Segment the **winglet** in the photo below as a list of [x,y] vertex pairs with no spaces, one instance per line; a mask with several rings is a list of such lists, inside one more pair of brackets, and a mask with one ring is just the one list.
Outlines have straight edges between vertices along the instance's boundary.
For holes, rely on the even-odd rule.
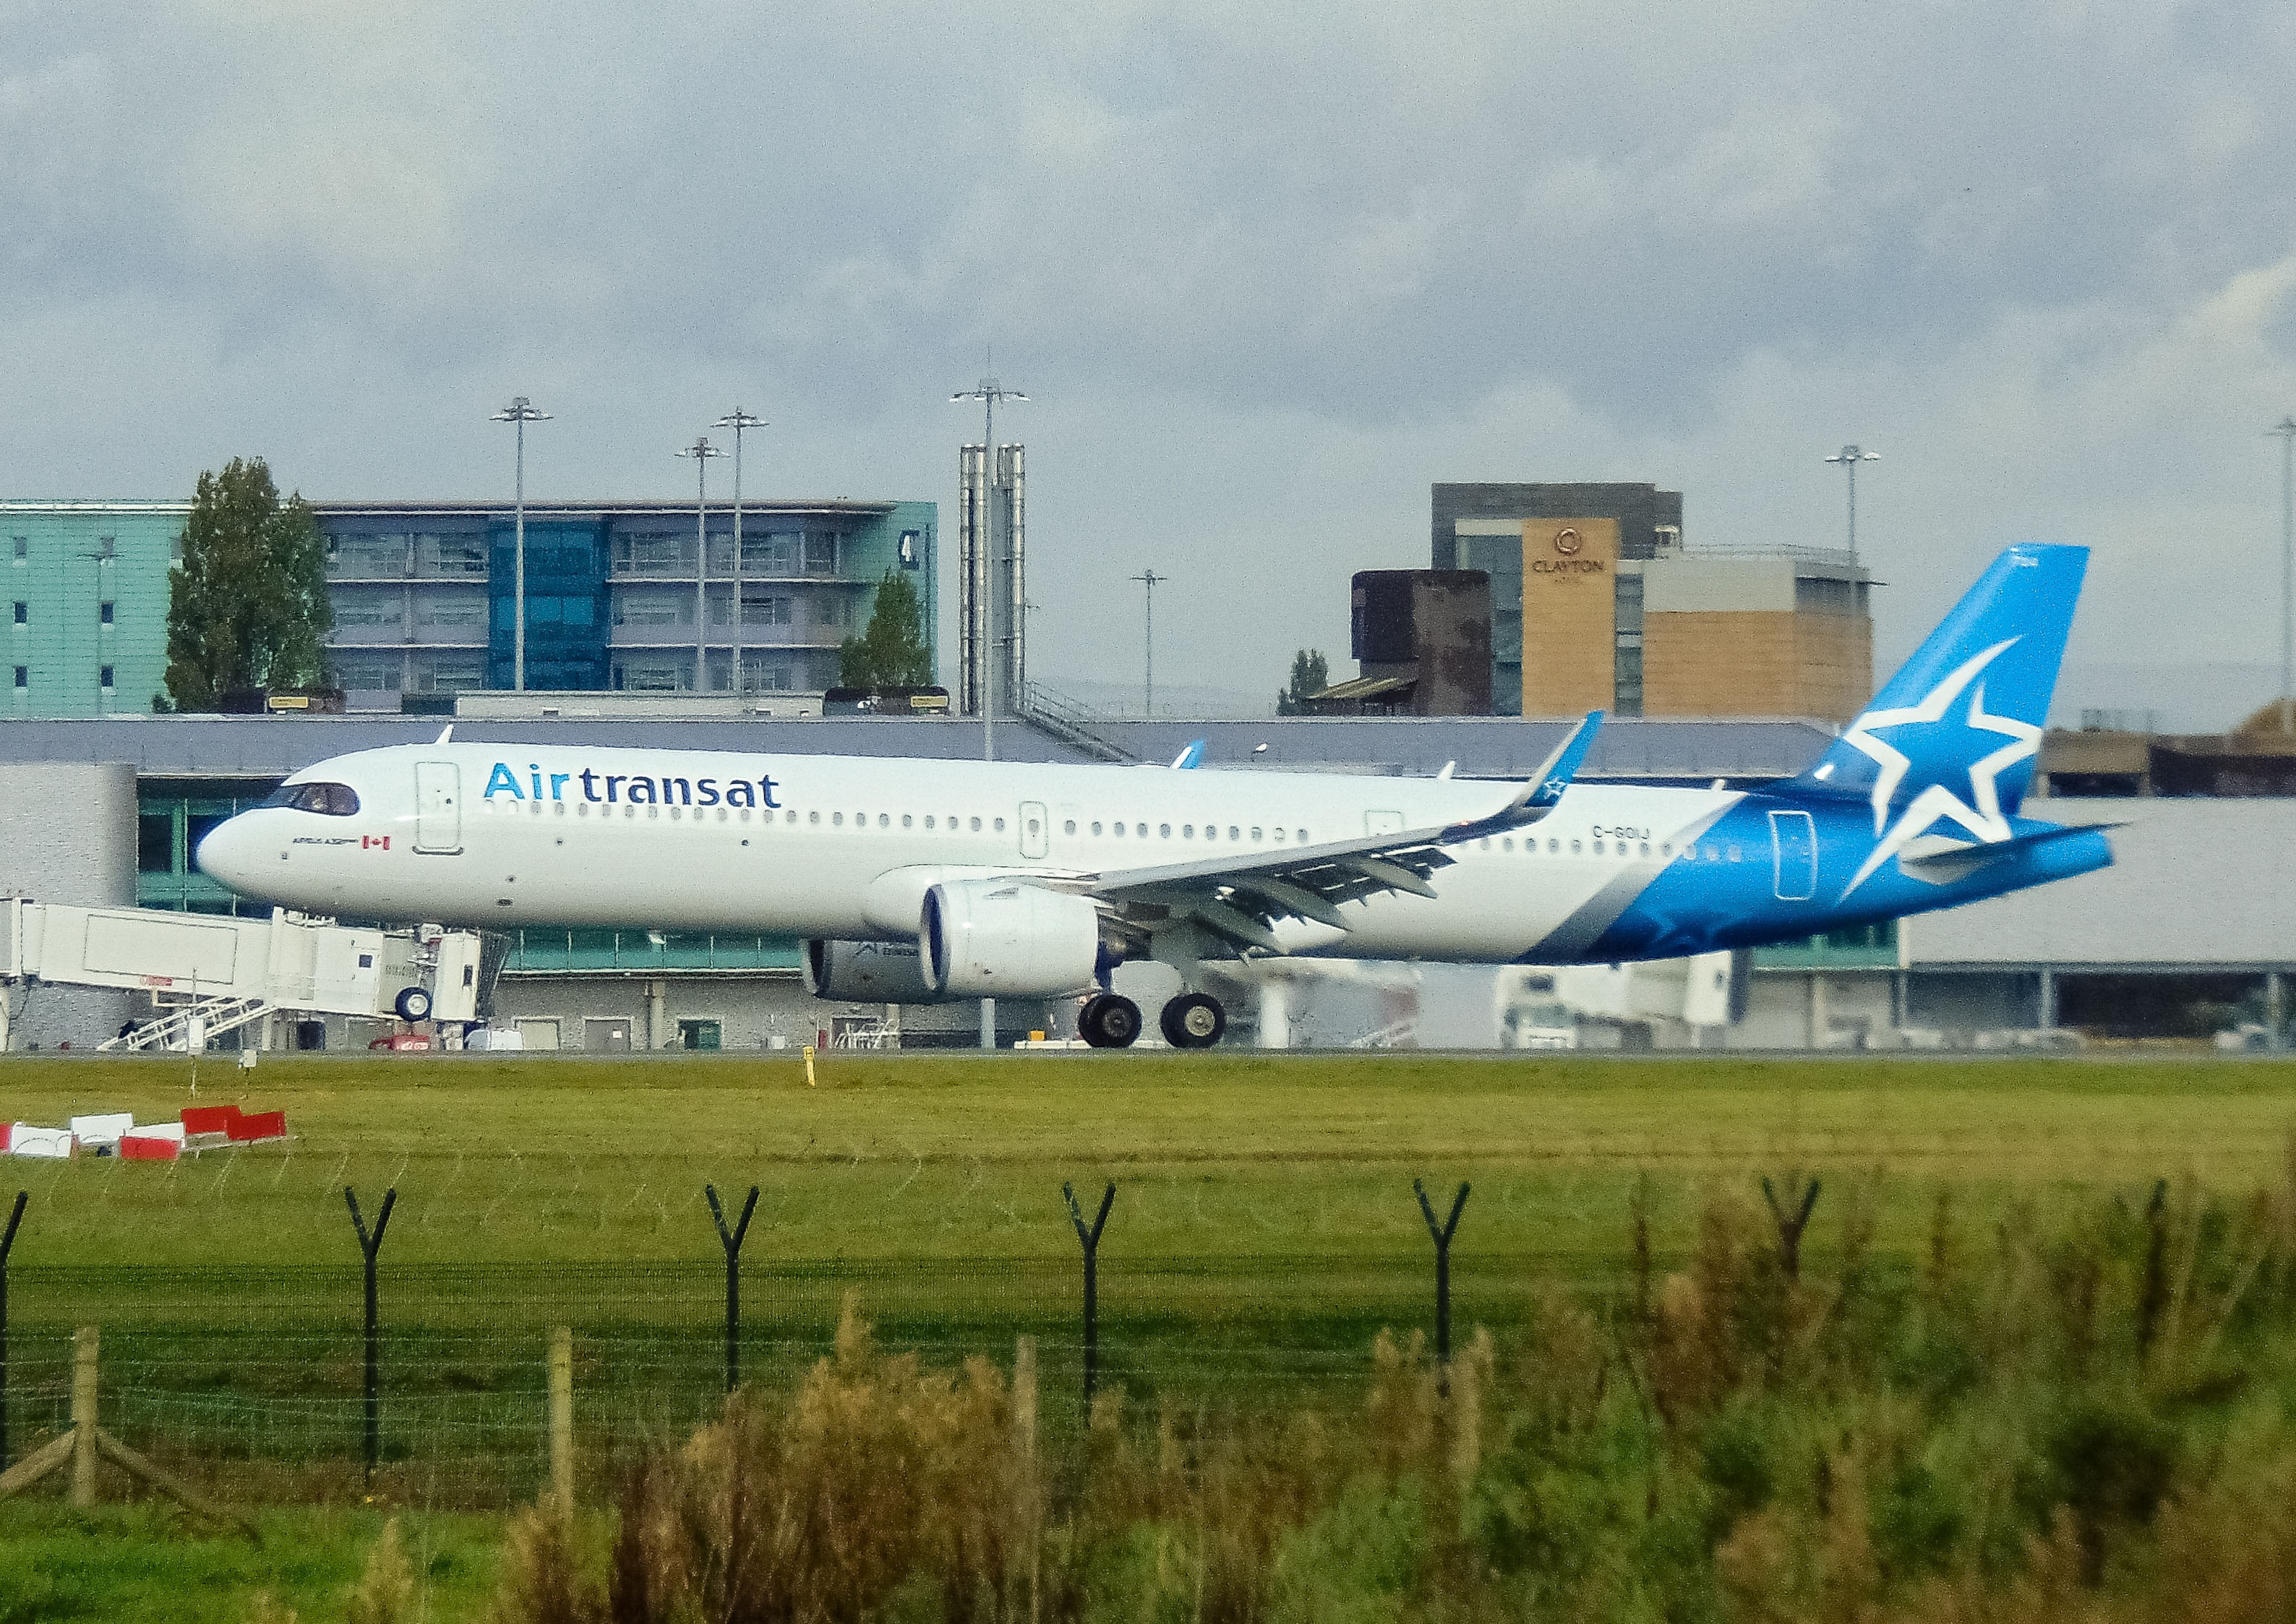
[[1207,741],[1201,738],[1190,742],[1176,757],[1170,765],[1173,769],[1192,769],[1199,767],[1205,752]]
[[1588,751],[1605,712],[1592,710],[1550,753],[1508,805],[1495,816],[1456,824],[1446,830],[1442,838],[1450,842],[1536,823],[1552,812],[1573,781]]
[[454,724],[448,723],[434,743],[443,745],[451,742]]

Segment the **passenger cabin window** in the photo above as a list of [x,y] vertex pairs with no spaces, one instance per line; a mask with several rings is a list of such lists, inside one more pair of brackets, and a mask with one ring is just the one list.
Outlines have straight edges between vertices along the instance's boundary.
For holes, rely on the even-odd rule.
[[347,784],[326,783],[307,783],[283,785],[260,805],[268,808],[283,808],[343,817],[357,814],[361,806],[356,792]]

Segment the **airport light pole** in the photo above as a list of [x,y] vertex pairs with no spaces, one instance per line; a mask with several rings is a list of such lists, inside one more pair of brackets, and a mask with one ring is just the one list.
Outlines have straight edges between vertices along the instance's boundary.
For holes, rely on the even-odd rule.
[[740,573],[742,529],[742,439],[745,429],[769,427],[768,421],[751,415],[738,406],[734,410],[713,422],[712,427],[731,428],[735,435],[733,503],[733,532],[736,575]]
[[979,401],[984,406],[983,467],[984,510],[976,515],[982,545],[989,549],[986,585],[989,597],[982,616],[981,642],[984,653],[981,691],[984,760],[995,760],[994,727],[996,696],[996,649],[989,634],[996,588],[994,511],[996,480],[996,449],[993,429],[994,412],[1000,401],[1027,402],[1027,394],[1003,388],[995,376],[984,376],[974,389],[952,394],[951,403]]
[[1152,668],[1152,603],[1154,586],[1170,578],[1156,574],[1152,566],[1143,573],[1129,578],[1143,584],[1145,589],[1144,642],[1144,718],[1152,719],[1153,698]]
[[1865,450],[1857,444],[1844,445],[1839,453],[1824,459],[1827,463],[1843,465],[1848,477],[1848,551],[1853,562],[1857,556],[1856,521],[1856,473],[1858,463],[1878,461],[1878,454]]
[[551,414],[536,410],[528,397],[519,396],[503,410],[492,415],[490,421],[513,422],[516,426],[514,521],[514,619],[513,691],[523,692],[525,688],[526,627],[525,556],[523,528],[523,440],[526,422],[549,420]]
[[2296,733],[2296,416],[2284,416],[2283,422],[2266,433],[2283,440],[2283,624],[2279,717],[2282,734]]
[[675,455],[696,460],[698,479],[697,499],[696,668],[694,690],[698,694],[706,689],[706,473],[708,459],[726,455],[720,447],[712,445],[705,436],[699,436],[693,445],[679,451]]
[[729,684],[735,692],[742,690],[741,657],[741,612],[739,578],[742,571],[742,438],[745,429],[768,426],[767,421],[750,414],[739,406],[709,426],[733,429],[735,435],[733,505],[734,600],[730,609],[729,622],[733,647],[729,652]]

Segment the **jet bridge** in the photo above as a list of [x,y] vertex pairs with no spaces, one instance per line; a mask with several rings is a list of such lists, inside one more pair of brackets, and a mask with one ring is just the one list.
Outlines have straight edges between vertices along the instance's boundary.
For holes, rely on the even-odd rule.
[[[468,1021],[476,1019],[480,937],[429,927],[397,931],[344,926],[275,909],[267,919],[50,904],[10,897],[0,901],[0,990],[17,981],[124,989],[150,994],[156,1017],[98,1046],[104,1050],[195,1050],[217,1037],[280,1013]],[[0,996],[0,1053],[8,1048],[8,999]]]

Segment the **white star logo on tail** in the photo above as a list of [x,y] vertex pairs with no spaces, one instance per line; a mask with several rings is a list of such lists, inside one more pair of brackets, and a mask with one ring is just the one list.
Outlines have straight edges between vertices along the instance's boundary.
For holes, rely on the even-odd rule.
[[1988,664],[2018,640],[2013,637],[1990,647],[1959,667],[1916,705],[1865,713],[1844,736],[1844,742],[1873,759],[1879,769],[1871,797],[1877,844],[1841,895],[1846,899],[1881,865],[1943,819],[1955,822],[1983,843],[2007,841],[2013,833],[2000,808],[1997,783],[1999,774],[2037,755],[2043,731],[2038,726],[1986,713],[1981,682],[1972,691],[1964,723],[1969,729],[1999,734],[2012,742],[1968,766],[1970,801],[1964,800],[1942,783],[1931,783],[1914,796],[1892,826],[1888,808],[1913,765],[1908,756],[1875,734],[1893,728],[1939,723]]

